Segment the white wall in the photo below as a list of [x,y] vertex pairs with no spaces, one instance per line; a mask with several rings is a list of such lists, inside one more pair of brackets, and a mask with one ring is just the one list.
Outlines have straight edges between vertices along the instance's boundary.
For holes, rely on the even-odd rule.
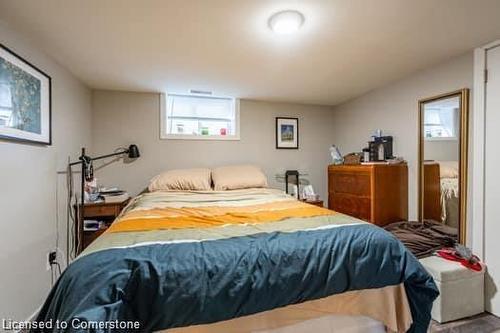
[[353,151],[359,151],[365,147],[375,129],[382,129],[386,135],[394,135],[394,154],[405,158],[409,164],[409,218],[415,220],[417,216],[418,135],[418,100],[464,88],[472,88],[473,78],[473,53],[471,52],[432,67],[421,71],[389,85],[375,90],[365,95],[338,106],[334,108],[334,117],[333,126],[334,140],[344,154]]
[[[241,163],[253,163],[261,166],[269,178],[271,186],[285,189],[283,184],[277,183],[274,177],[276,173],[283,172],[287,169],[298,169],[309,174],[309,179],[326,204],[327,179],[327,166],[329,162],[329,148],[332,143],[332,111],[330,107],[261,102],[246,100],[240,100],[241,126],[241,141],[233,141],[159,140],[159,119],[160,99],[158,94],[100,91],[93,91],[93,139],[96,153],[108,153],[121,146],[126,146],[131,143],[135,143],[139,146],[141,157],[128,165],[120,161],[99,170],[97,176],[101,183],[109,185],[118,185],[134,195],[146,187],[153,176],[166,169],[185,168],[205,166],[209,167]],[[300,150],[275,150],[275,116],[299,117],[299,132]]]
[[[0,318],[10,318],[16,320],[27,320],[44,301],[51,287],[50,271],[46,271],[47,253],[56,247],[56,222],[59,215],[60,249],[65,252],[65,223],[66,212],[65,207],[64,174],[57,175],[57,170],[65,170],[67,156],[77,157],[81,145],[90,146],[91,106],[91,92],[68,72],[44,54],[36,49],[33,42],[25,40],[6,26],[0,24],[0,42],[10,48],[41,69],[52,77],[52,146],[29,145],[0,140],[0,161],[1,165],[0,180],[0,268]],[[56,200],[56,190],[59,197],[59,204]]]

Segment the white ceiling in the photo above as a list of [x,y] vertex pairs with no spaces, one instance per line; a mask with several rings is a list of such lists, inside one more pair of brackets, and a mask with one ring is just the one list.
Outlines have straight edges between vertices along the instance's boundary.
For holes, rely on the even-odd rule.
[[[460,54],[500,37],[500,0],[330,0],[287,1],[251,0],[0,0],[0,20],[25,34],[90,87],[117,90],[186,92],[190,89],[209,90],[215,94],[266,100],[335,105],[418,70]],[[267,28],[267,20],[270,15],[282,9],[295,9],[301,11],[307,20],[298,34],[290,36],[276,36]]]

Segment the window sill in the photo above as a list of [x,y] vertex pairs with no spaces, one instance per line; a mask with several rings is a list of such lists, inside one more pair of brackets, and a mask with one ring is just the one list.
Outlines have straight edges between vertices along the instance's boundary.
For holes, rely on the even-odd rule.
[[239,141],[241,136],[237,135],[228,136],[202,135],[184,135],[166,134],[162,134],[159,139],[166,140],[188,140],[209,141]]
[[456,141],[459,139],[456,137],[424,137],[424,141]]

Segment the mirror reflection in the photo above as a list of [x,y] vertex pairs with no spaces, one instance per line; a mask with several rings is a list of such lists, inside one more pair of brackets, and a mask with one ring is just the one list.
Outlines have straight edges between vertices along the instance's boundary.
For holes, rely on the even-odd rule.
[[461,153],[466,146],[466,138],[463,137],[465,128],[462,128],[462,122],[466,114],[466,105],[462,105],[465,91],[429,99],[420,102],[420,184],[420,221],[430,221],[439,223],[453,229],[458,241],[464,242],[465,218],[461,212],[465,204],[465,198],[461,198],[462,188],[465,188],[465,179],[461,175],[461,159],[466,159],[466,154]]
[[459,122],[459,113],[460,101],[459,96],[424,104],[423,118],[424,136],[423,142],[424,162],[424,205],[423,218],[433,220],[458,229],[459,225]]

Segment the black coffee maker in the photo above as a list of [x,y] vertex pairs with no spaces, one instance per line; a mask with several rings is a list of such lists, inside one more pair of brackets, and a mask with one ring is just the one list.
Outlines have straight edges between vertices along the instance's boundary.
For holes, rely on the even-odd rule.
[[379,137],[374,137],[373,140],[369,142],[369,147],[370,161],[384,161],[388,159],[393,159],[393,136],[381,136]]

